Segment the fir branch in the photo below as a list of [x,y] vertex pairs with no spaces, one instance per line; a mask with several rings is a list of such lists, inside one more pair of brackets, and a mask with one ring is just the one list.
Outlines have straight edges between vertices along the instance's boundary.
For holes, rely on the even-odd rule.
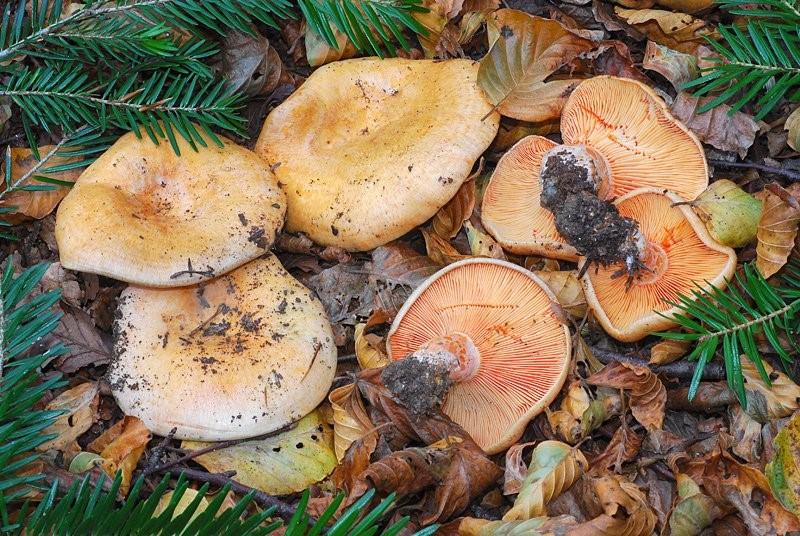
[[[754,102],[759,108],[754,118],[759,120],[766,116],[784,97],[793,102],[800,100],[800,11],[795,3],[787,0],[774,0],[753,5],[737,0],[722,0],[723,7],[732,8],[732,13],[748,15],[747,25],[720,25],[717,29],[725,44],[706,37],[709,44],[722,58],[704,58],[714,62],[714,66],[702,69],[700,77],[684,85],[688,89],[696,89],[695,94],[699,96],[718,91],[722,93],[699,109],[700,114],[726,102],[731,102],[731,114],[749,103]],[[773,9],[767,9],[759,6],[767,6]]]
[[428,35],[428,30],[411,15],[416,12],[428,12],[422,4],[422,0],[299,0],[298,4],[311,30],[321,36],[330,47],[338,48],[332,27],[336,27],[345,34],[359,51],[365,51],[383,57],[387,54],[396,56],[396,50],[392,41],[397,41],[405,51],[411,49],[403,34],[403,29],[408,29],[416,34]]
[[699,361],[689,389],[689,399],[694,397],[706,364],[710,362],[718,349],[722,350],[728,383],[737,396],[742,406],[747,407],[741,361],[742,354],[750,359],[756,366],[766,385],[772,384],[763,365],[756,341],[756,335],[762,335],[784,363],[789,364],[792,359],[782,344],[779,334],[784,334],[795,351],[800,351],[796,338],[800,327],[796,315],[800,309],[800,261],[789,262],[776,286],[770,285],[753,264],[745,264],[742,275],[736,273],[735,284],[730,284],[726,290],[711,287],[709,291],[693,290],[691,297],[679,293],[677,303],[669,302],[684,313],[674,314],[674,320],[687,331],[678,333],[669,332],[655,333],[660,337],[679,340],[693,341],[698,343],[686,359]]

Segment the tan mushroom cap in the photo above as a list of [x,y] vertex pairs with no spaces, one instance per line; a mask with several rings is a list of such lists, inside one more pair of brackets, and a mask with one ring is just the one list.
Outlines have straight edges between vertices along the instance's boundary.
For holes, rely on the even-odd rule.
[[490,114],[492,107],[477,84],[478,62],[458,59],[444,61],[362,58],[331,63],[315,71],[305,83],[267,117],[255,149],[274,169],[288,196],[287,231],[302,231],[317,243],[356,251],[372,249],[401,236],[430,218],[455,195],[476,161],[492,141],[499,126],[499,113]]
[[616,339],[628,342],[639,340],[649,333],[674,327],[675,322],[656,313],[670,315],[677,310],[663,300],[678,302],[677,293],[691,295],[691,291],[699,288],[726,287],[725,279],[731,277],[736,267],[736,255],[733,249],[719,244],[709,235],[704,225],[688,206],[671,206],[683,200],[673,193],[655,189],[638,189],[620,198],[616,203],[621,215],[637,220],[641,232],[649,244],[648,265],[654,272],[641,274],[626,291],[626,277],[610,277],[622,267],[619,263],[605,267],[590,267],[582,279],[588,304],[605,330]]
[[507,250],[517,254],[536,254],[559,259],[574,261],[579,257],[576,250],[563,239],[556,229],[552,212],[540,206],[541,186],[540,173],[543,154],[559,145],[541,136],[528,136],[518,142],[500,159],[486,188],[481,206],[481,220],[488,232]]
[[493,454],[506,449],[520,437],[529,421],[556,397],[565,380],[570,361],[571,342],[568,328],[553,308],[555,298],[545,284],[531,272],[509,262],[482,258],[471,258],[450,265],[438,272],[417,288],[398,313],[387,338],[389,354],[394,359],[401,359],[433,339],[457,332],[468,336],[480,352],[480,364],[476,374],[469,380],[456,383],[450,390],[441,410],[463,427],[486,452]]
[[253,261],[221,277],[197,286],[174,289],[158,289],[130,286],[122,294],[115,330],[116,344],[108,379],[119,406],[126,414],[137,416],[155,433],[165,435],[177,426],[176,438],[212,441],[251,437],[270,432],[297,420],[315,408],[327,396],[336,368],[336,350],[331,329],[320,302],[285,270],[273,255]]
[[206,137],[207,147],[195,151],[179,136],[177,142],[182,155],[178,157],[165,139],[157,146],[146,136],[140,139],[133,133],[127,133],[85,170],[58,209],[55,233],[62,265],[66,268],[98,274],[133,283],[154,287],[168,287],[190,285],[222,274],[265,253],[283,224],[286,200],[269,168],[256,154],[221,137],[225,147],[220,147]]
[[646,187],[665,188],[688,200],[695,199],[708,185],[708,170],[703,148],[696,136],[670,113],[665,103],[651,88],[635,80],[606,76],[598,76],[581,82],[568,99],[563,109],[561,121],[561,131],[564,144],[591,146],[606,158],[612,177],[612,197],[618,197],[638,188]]

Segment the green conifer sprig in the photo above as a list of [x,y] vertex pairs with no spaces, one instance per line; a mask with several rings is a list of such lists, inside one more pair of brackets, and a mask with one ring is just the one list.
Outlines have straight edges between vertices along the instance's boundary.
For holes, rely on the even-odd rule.
[[735,14],[747,15],[747,22],[743,25],[719,25],[718,30],[722,43],[707,37],[711,46],[722,58],[705,58],[715,63],[712,67],[701,69],[701,76],[685,85],[686,89],[695,89],[695,94],[699,96],[719,91],[719,95],[699,109],[699,113],[705,112],[723,103],[731,103],[731,114],[752,101],[758,107],[754,119],[759,120],[766,116],[784,97],[793,102],[800,100],[800,9],[796,2],[785,0],[773,0],[755,4],[739,0],[720,0],[720,4]]
[[783,345],[788,344],[796,351],[800,351],[797,338],[800,327],[800,261],[793,260],[784,268],[777,285],[770,285],[752,263],[745,264],[741,276],[738,272],[725,291],[712,287],[709,291],[693,290],[691,297],[679,293],[677,302],[671,303],[687,314],[676,314],[673,319],[686,331],[681,333],[665,332],[655,334],[664,338],[697,342],[695,349],[686,357],[698,361],[689,390],[689,399],[693,398],[696,393],[704,367],[721,349],[725,364],[728,383],[737,395],[742,406],[747,407],[741,363],[741,355],[745,356],[755,364],[764,382],[771,385],[769,377],[765,370],[756,340],[756,336],[763,336],[784,363],[788,364],[793,360]]

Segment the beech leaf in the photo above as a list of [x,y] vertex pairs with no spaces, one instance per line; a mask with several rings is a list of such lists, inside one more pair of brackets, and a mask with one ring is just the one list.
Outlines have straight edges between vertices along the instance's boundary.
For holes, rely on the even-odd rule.
[[709,29],[704,21],[687,14],[663,10],[651,9],[626,9],[616,6],[615,13],[638,31],[644,34],[651,40],[680,52],[694,54],[699,46],[707,42],[704,36],[711,36],[713,32]]
[[651,347],[649,363],[655,365],[662,365],[674,362],[684,356],[692,346],[692,341],[676,339],[665,339],[655,344]]
[[587,304],[582,284],[578,278],[576,270],[556,271],[546,271],[542,270],[533,272],[545,282],[549,288],[555,295],[558,302],[568,313],[577,318],[582,318],[586,315],[587,309]]
[[[693,201],[689,203],[700,218],[713,238],[721,244],[736,248],[744,246],[756,239],[759,221],[762,211],[762,202],[743,190],[735,183],[726,179],[721,179],[712,183]],[[732,118],[726,117],[729,124]]]
[[381,342],[381,338],[373,334],[363,334],[367,323],[360,323],[355,326],[355,352],[360,366],[363,369],[383,366],[389,363],[389,359],[385,349],[380,347]]
[[762,424],[774,419],[786,417],[790,415],[800,408],[800,387],[791,380],[786,374],[774,369],[768,362],[764,361],[763,365],[767,375],[771,381],[771,386],[766,385],[754,363],[743,354],[740,358],[742,373],[745,379],[745,393],[747,400],[746,412],[754,419]]
[[58,436],[38,446],[37,450],[43,451],[50,449],[62,450],[75,441],[93,425],[99,401],[99,388],[97,382],[85,382],[65,391],[48,403],[45,409],[49,411],[62,411],[66,413],[61,415],[49,426],[42,431],[43,435],[56,434]]
[[[796,199],[793,204],[791,199],[786,199],[766,189],[754,196],[762,202],[762,212],[758,224],[757,238],[758,242],[756,249],[757,256],[756,265],[758,269],[765,278],[771,277],[784,266],[793,248],[800,218],[800,210],[797,206]],[[800,194],[800,184],[794,183],[784,190],[790,195]]]
[[775,453],[773,459],[766,466],[766,474],[770,487],[777,498],[785,508],[796,515],[800,515],[800,415],[795,415],[776,436],[774,442]]
[[344,457],[345,453],[352,443],[362,438],[367,431],[373,428],[372,422],[370,421],[359,392],[354,384],[348,384],[333,390],[328,396],[333,410],[334,430],[334,445],[337,461],[341,462]]
[[613,361],[597,373],[588,378],[587,382],[594,385],[624,389],[629,393],[631,409],[634,418],[650,432],[662,429],[667,396],[665,387],[655,374],[647,368],[617,361]]
[[644,69],[652,70],[657,72],[663,76],[671,83],[675,90],[679,92],[684,84],[696,78],[698,70],[697,63],[697,57],[691,54],[682,53],[663,45],[658,44],[653,41],[648,41],[645,50],[642,65]]
[[433,216],[432,223],[433,230],[441,237],[447,239],[451,239],[457,235],[465,220],[469,219],[472,214],[476,200],[475,180],[466,180],[462,185],[454,197]]
[[132,478],[132,474],[144,452],[145,447],[152,437],[151,433],[137,417],[126,416],[89,444],[87,448],[91,452],[99,453],[104,459],[101,465],[107,475],[116,475],[120,470],[122,480],[120,491],[123,497],[127,495]]
[[503,517],[503,521],[523,520],[545,515],[547,503],[568,488],[581,476],[588,466],[588,462],[580,450],[564,443],[549,440],[541,442],[534,450],[529,467],[529,471],[514,505]]
[[555,71],[568,64],[580,54],[589,51],[593,46],[592,42],[578,36],[556,21],[532,16],[520,11],[501,9],[494,14],[494,19],[489,21],[499,33],[497,40],[481,62],[478,77],[478,83],[502,115],[526,121],[537,122],[545,121],[559,117],[565,100],[580,80],[573,78],[569,79],[547,80]]

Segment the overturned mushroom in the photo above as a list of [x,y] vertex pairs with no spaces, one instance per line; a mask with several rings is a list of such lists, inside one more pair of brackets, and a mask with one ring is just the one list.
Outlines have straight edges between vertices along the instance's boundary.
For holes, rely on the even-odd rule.
[[166,139],[156,146],[148,137],[139,138],[133,133],[127,133],[85,170],[58,209],[55,233],[62,265],[66,268],[94,273],[133,283],[154,287],[167,287],[189,285],[218,276],[264,254],[273,242],[277,231],[282,227],[286,203],[276,179],[262,160],[252,152],[224,138],[222,148],[205,136],[206,147],[198,147],[197,153],[180,137],[177,141],[182,156],[177,156]]
[[[504,247],[518,254],[536,254],[576,261],[578,252],[593,261],[608,263],[629,258],[631,248],[638,248],[637,233],[630,231],[630,223],[620,219],[609,200],[641,187],[654,187],[671,190],[686,199],[694,199],[709,184],[704,150],[694,134],[671,115],[662,100],[647,86],[634,80],[601,76],[583,81],[569,97],[563,109],[561,121],[562,146],[538,136],[524,138],[508,151],[500,161],[487,187],[482,206],[482,219],[486,228]],[[598,225],[605,229],[620,227],[622,235],[613,250],[607,236],[593,241],[589,235],[597,231]],[[596,251],[597,244],[604,250]]]
[[401,236],[430,218],[453,197],[497,132],[499,118],[477,85],[478,63],[463,59],[443,61],[365,58],[332,63],[316,70],[296,92],[268,115],[255,149],[273,168],[288,195],[287,231],[302,231],[317,243],[353,250],[369,250]]
[[409,365],[415,367],[420,359],[432,362],[435,369],[443,364],[454,384],[446,396],[441,410],[465,429],[487,453],[497,453],[507,448],[521,436],[527,423],[555,398],[564,382],[569,364],[571,343],[568,329],[562,321],[552,294],[545,284],[529,271],[508,262],[481,258],[471,258],[447,266],[418,287],[399,312],[387,338],[389,354],[394,359],[401,359],[411,354],[413,358]]
[[326,396],[335,373],[336,351],[330,326],[321,305],[306,288],[289,275],[274,256],[269,256],[251,262],[221,277],[197,286],[174,289],[155,289],[131,286],[122,293],[115,331],[116,339],[115,354],[107,377],[121,410],[128,414],[137,416],[155,433],[165,435],[175,426],[177,438],[210,441],[252,437],[275,430],[297,420],[315,408]]
[[[606,332],[620,341],[637,341],[651,332],[666,329],[677,325],[669,316],[678,309],[666,302],[678,302],[678,292],[690,297],[693,290],[706,289],[712,286],[724,289],[726,278],[732,277],[736,264],[736,256],[733,250],[714,241],[700,220],[688,206],[672,206],[682,200],[677,195],[657,189],[638,189],[614,202],[621,216],[637,221],[642,243],[640,256],[636,260],[644,267],[629,281],[614,276],[623,267],[621,263],[588,269],[582,279],[586,292],[587,302]],[[581,259],[581,265],[585,266],[587,259]]]

